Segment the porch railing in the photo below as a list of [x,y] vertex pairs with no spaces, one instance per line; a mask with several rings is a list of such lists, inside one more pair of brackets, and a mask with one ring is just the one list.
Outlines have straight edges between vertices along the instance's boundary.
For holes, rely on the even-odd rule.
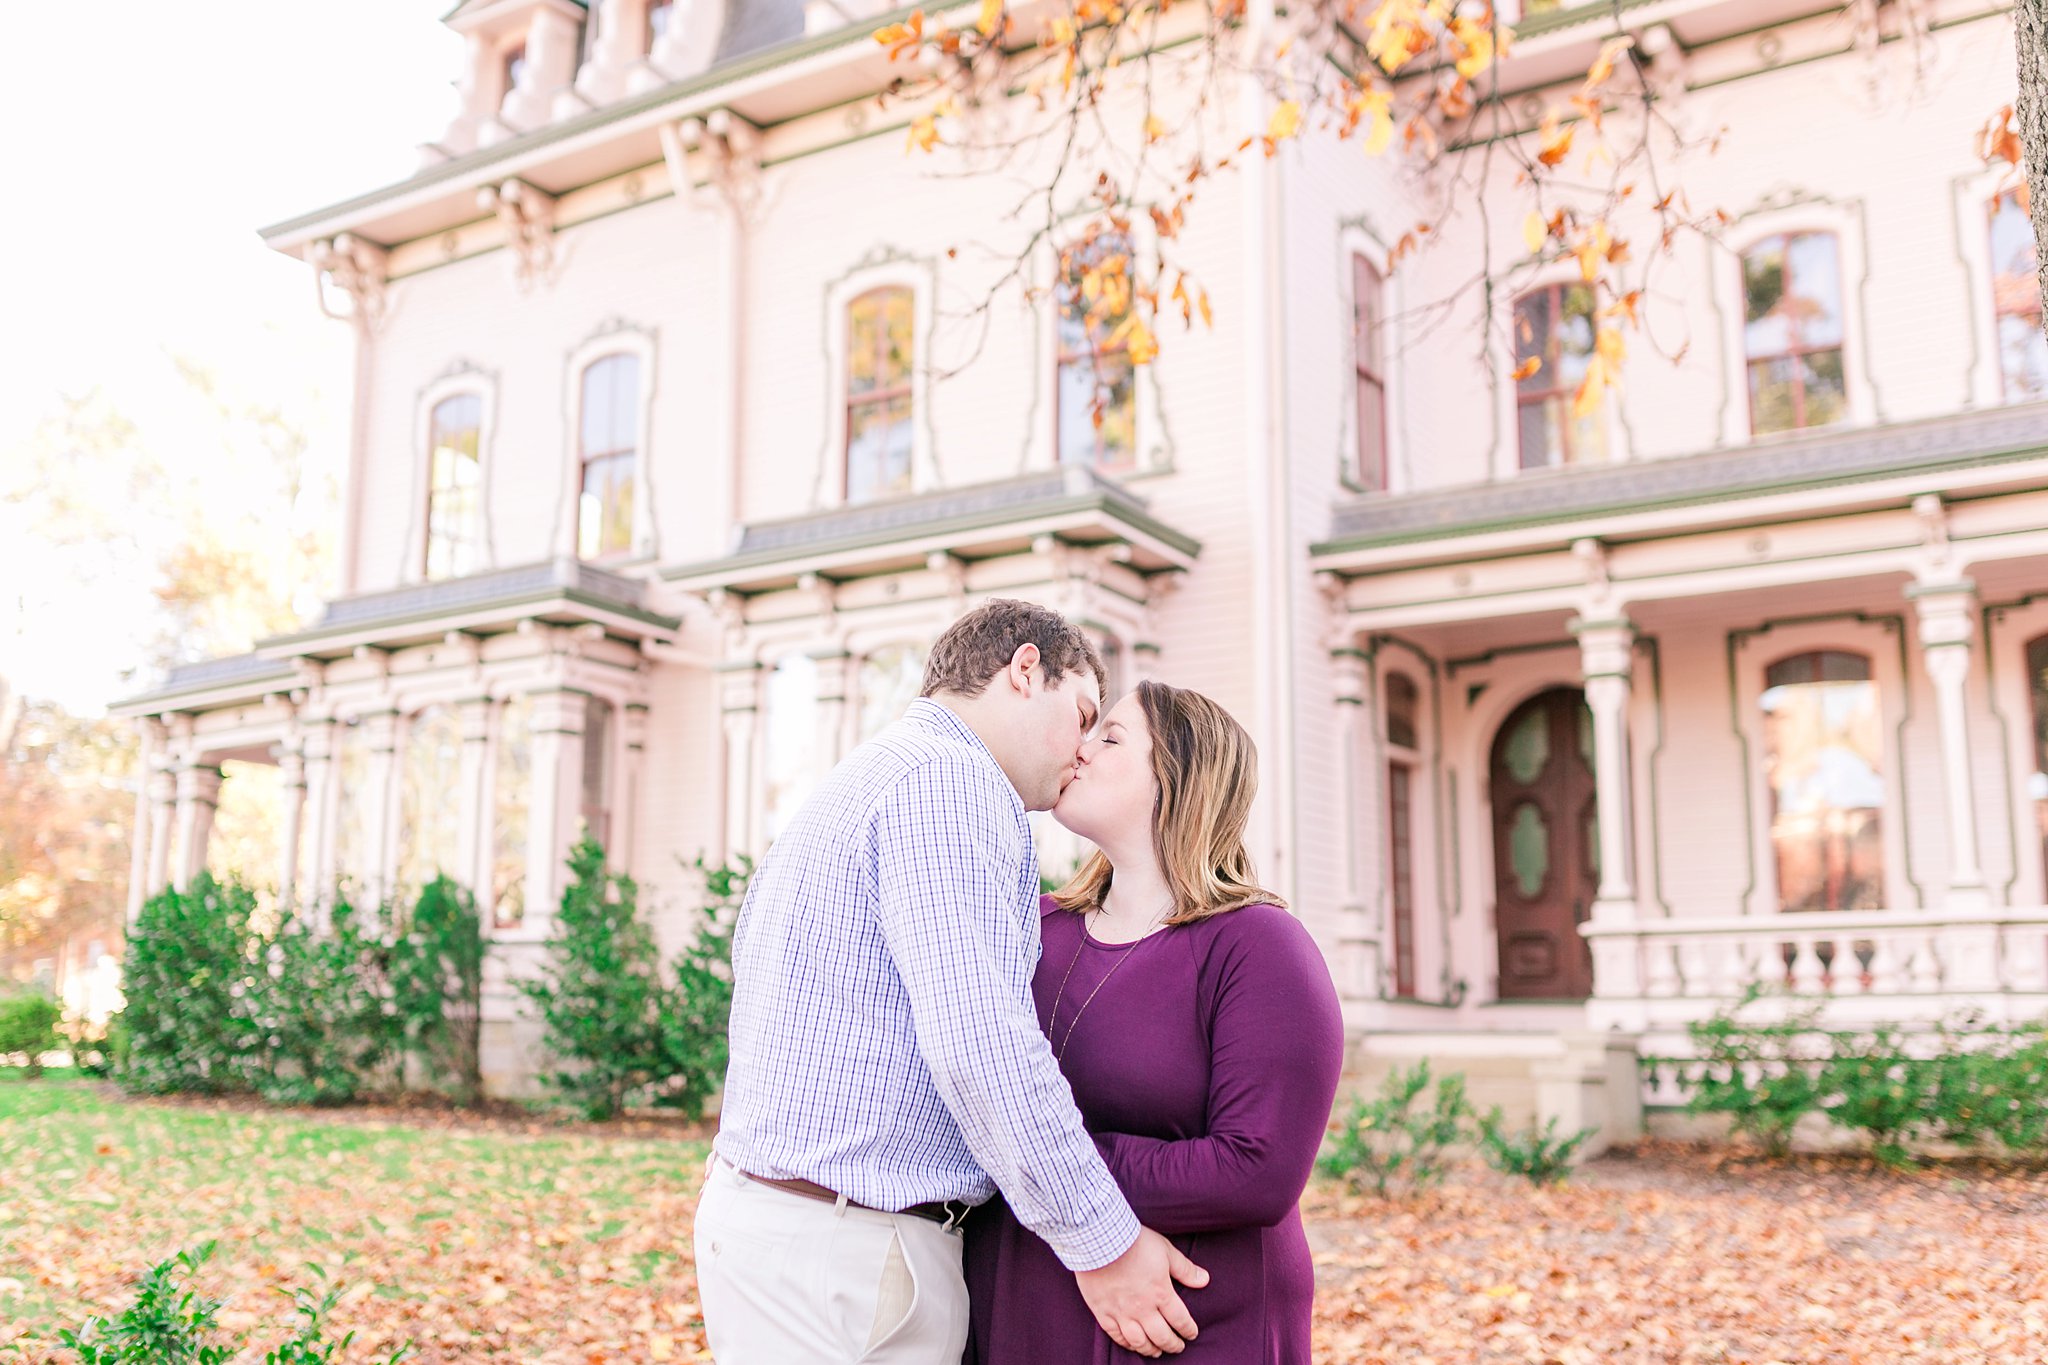
[[[1902,1019],[1921,1013],[1906,1003],[1915,997],[1937,997],[1954,1004],[1979,995],[2048,997],[2048,906],[1971,911],[1896,911],[1800,913],[1714,919],[1673,919],[1581,927],[1595,951],[1595,1004],[1618,1000],[1724,1003],[1738,999],[1752,985],[1764,985],[1823,1003],[1864,998],[1900,1002]],[[1636,990],[1628,989],[1627,972],[1601,974],[1597,964],[1618,954],[1620,966],[1633,964]],[[1699,1008],[1676,1012],[1673,1018],[1700,1018]]]

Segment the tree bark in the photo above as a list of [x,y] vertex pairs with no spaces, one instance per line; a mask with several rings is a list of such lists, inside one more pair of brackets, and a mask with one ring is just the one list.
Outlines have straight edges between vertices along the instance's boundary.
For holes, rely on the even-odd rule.
[[2022,146],[2023,169],[2029,192],[2028,201],[2037,247],[2037,276],[2044,298],[2048,298],[2048,0],[2017,0],[2015,7],[2018,66],[2018,91],[2015,107],[2015,119]]

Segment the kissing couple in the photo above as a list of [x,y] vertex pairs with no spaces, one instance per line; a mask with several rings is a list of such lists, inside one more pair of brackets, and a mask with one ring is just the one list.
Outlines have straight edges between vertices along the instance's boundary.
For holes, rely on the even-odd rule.
[[[1094,1365],[1167,1355],[1231,1365],[1308,1365],[1314,1285],[1298,1205],[1331,1110],[1343,1050],[1339,1008],[1326,964],[1308,933],[1256,879],[1243,838],[1257,783],[1257,753],[1243,727],[1202,694],[1149,681],[1110,704],[1102,661],[1084,633],[1053,610],[997,598],[960,617],[931,647],[919,700],[823,779],[756,869],[734,932],[730,1070],[694,1231],[701,1308],[717,1365]],[[1027,811],[1044,810],[1096,849],[1061,889],[1043,896]]]

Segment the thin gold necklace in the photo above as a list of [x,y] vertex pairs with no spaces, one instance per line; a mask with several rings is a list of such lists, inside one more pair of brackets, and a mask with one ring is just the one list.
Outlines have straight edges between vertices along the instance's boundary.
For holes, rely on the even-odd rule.
[[[1137,947],[1161,927],[1160,923],[1172,909],[1170,903],[1166,911],[1157,917],[1147,931],[1131,942],[1084,999],[1076,1011],[1056,1050],[1056,1063],[1062,1062],[1073,1033],[1086,1009],[1107,982],[1131,955]],[[1075,953],[1063,976],[1048,1018],[1047,1031],[1049,1039],[1056,1025],[1058,1013],[1068,981],[1088,943],[1088,936],[1084,914],[1083,931]]]

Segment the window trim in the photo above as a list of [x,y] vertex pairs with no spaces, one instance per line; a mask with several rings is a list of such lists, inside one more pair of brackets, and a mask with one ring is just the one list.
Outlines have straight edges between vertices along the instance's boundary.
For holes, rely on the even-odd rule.
[[[1379,493],[1393,491],[1393,386],[1390,381],[1395,338],[1393,316],[1390,310],[1392,280],[1380,264],[1387,253],[1363,250],[1364,243],[1351,241],[1346,256],[1349,268],[1344,277],[1343,309],[1351,358],[1348,450],[1340,481],[1353,491]],[[1365,433],[1360,429],[1359,406],[1360,389],[1369,382],[1379,390],[1378,479],[1367,479],[1364,456]],[[1364,275],[1370,277],[1374,297],[1373,308],[1378,355],[1370,365],[1360,343],[1360,290]]]
[[[426,569],[431,533],[433,414],[442,403],[454,397],[475,396],[480,404],[478,444],[479,482],[479,573],[496,566],[491,515],[498,386],[496,374],[459,360],[417,393],[415,400],[414,429],[415,470],[403,569],[398,582],[427,583]],[[349,496],[361,497],[360,489]]]
[[914,496],[942,485],[935,448],[929,362],[933,324],[933,309],[938,280],[936,260],[886,250],[874,251],[828,284],[824,295],[823,344],[827,406],[825,439],[814,474],[813,509],[847,506],[846,457],[848,444],[850,311],[853,302],[873,290],[890,287],[908,288],[912,295],[911,430],[911,486],[902,496]]
[[[1400,457],[1403,452],[1403,406],[1397,361],[1403,347],[1403,273],[1381,267],[1389,252],[1381,238],[1361,223],[1349,223],[1337,231],[1337,294],[1339,298],[1339,324],[1343,329],[1343,404],[1337,416],[1337,483],[1355,493],[1398,493],[1411,485]],[[1378,277],[1378,330],[1380,337],[1380,482],[1376,488],[1361,479],[1358,452],[1358,382],[1364,369],[1358,357],[1358,263],[1361,259]]]
[[[1813,345],[1801,342],[1797,320],[1788,321],[1788,343],[1783,349],[1760,354],[1749,353],[1746,333],[1749,323],[1745,298],[1745,316],[1742,323],[1744,364],[1742,378],[1751,437],[1809,432],[1823,428],[1804,421],[1808,390],[1803,382],[1793,389],[1794,424],[1782,432],[1757,432],[1755,425],[1757,416],[1749,382],[1750,373],[1755,366],[1781,360],[1799,361],[1811,355],[1837,352],[1843,359],[1846,398],[1847,333],[1845,307],[1843,320],[1844,334],[1841,340],[1833,344]],[[1747,256],[1773,240],[1783,240],[1788,265],[1793,244],[1803,238],[1828,237],[1835,243],[1836,267],[1840,272],[1842,260],[1842,243],[1839,234],[1829,230],[1797,229],[1759,238],[1739,255],[1746,276]],[[1838,279],[1838,286],[1847,283]]]
[[[1882,405],[1870,369],[1865,297],[1869,273],[1863,202],[1813,200],[1794,204],[1762,206],[1734,220],[1712,257],[1713,294],[1719,308],[1724,389],[1720,423],[1722,445],[1736,446],[1806,437],[1816,431],[1853,429],[1882,421]],[[1756,434],[1751,431],[1742,258],[1752,248],[1772,236],[1824,231],[1837,235],[1843,315],[1843,369],[1848,407],[1846,419],[1827,428],[1798,428],[1782,432]]]
[[659,555],[651,449],[656,431],[654,419],[657,390],[658,337],[654,330],[614,320],[567,353],[564,374],[565,456],[554,543],[558,555],[581,562],[579,522],[585,460],[581,444],[585,374],[593,364],[614,354],[632,354],[639,361],[638,442],[633,461],[634,495],[628,548],[586,562],[614,567]]
[[1508,296],[1503,319],[1488,329],[1494,391],[1493,478],[1500,480],[1544,476],[1583,467],[1631,462],[1635,457],[1635,446],[1626,411],[1627,386],[1608,389],[1598,418],[1604,425],[1607,458],[1587,466],[1565,465],[1522,468],[1519,431],[1519,387],[1513,378],[1516,361],[1514,302],[1555,285],[1585,283],[1576,261],[1562,260],[1496,277],[1495,284]]

